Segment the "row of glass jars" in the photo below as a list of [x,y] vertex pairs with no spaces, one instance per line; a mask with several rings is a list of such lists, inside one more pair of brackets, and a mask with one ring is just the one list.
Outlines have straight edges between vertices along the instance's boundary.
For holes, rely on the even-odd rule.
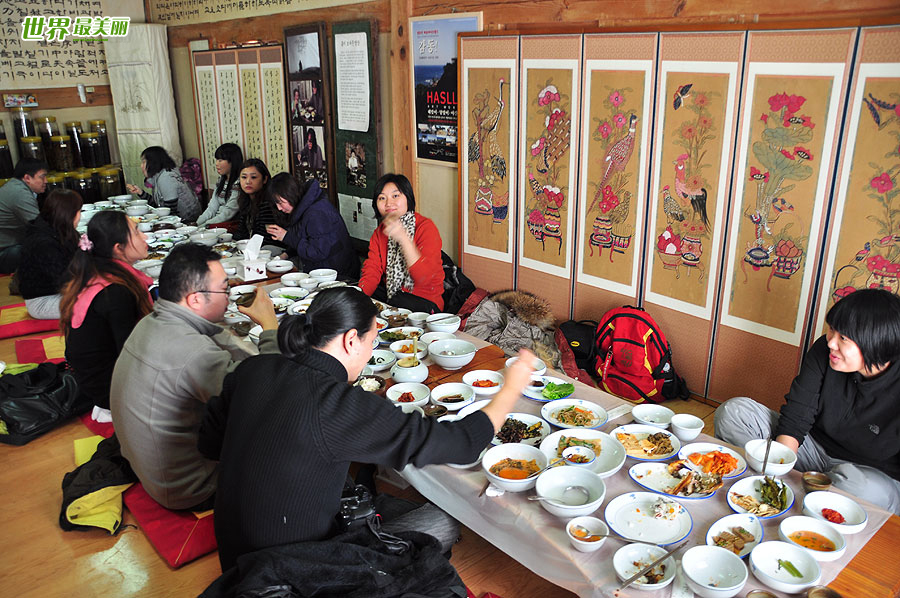
[[[111,163],[111,157],[106,122],[102,119],[89,120],[90,130],[84,133],[81,121],[65,122],[65,132],[60,130],[53,116],[31,118],[31,107],[15,107],[10,109],[13,122],[13,138],[18,141],[21,157],[33,157],[47,161],[52,169],[62,171],[83,167],[89,168],[98,167]],[[3,127],[0,123],[0,140],[8,139]]]
[[66,172],[48,172],[46,193],[56,189],[70,189],[80,193],[84,203],[93,203],[126,193],[124,185],[124,174],[120,165],[110,165]]

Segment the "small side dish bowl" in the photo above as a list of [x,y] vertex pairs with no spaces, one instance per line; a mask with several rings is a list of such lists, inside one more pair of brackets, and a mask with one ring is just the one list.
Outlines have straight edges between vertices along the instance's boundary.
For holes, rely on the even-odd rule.
[[293,287],[299,287],[301,280],[309,277],[307,273],[301,272],[290,272],[281,276],[280,280],[283,285]]
[[475,345],[467,341],[456,339],[438,340],[429,346],[429,353],[431,357],[437,365],[447,370],[457,370],[471,362],[475,355],[476,351]]
[[380,372],[388,369],[393,366],[396,361],[395,355],[390,350],[374,349],[367,366],[374,372]]
[[802,474],[802,486],[807,493],[817,491],[824,491],[829,490],[832,484],[831,478],[825,473],[813,471],[809,471]]
[[574,446],[564,449],[562,456],[566,465],[577,467],[583,467],[592,469],[596,458],[595,452],[589,448],[582,446]]
[[441,405],[445,407],[450,411],[457,411],[473,403],[475,394],[470,386],[460,383],[446,383],[436,386],[431,392],[431,402],[436,405]]
[[405,357],[409,357],[413,355],[413,348],[416,356],[420,360],[425,358],[428,353],[428,346],[420,341],[411,339],[406,340],[400,340],[390,343],[389,347],[390,351],[394,354],[397,359],[401,359]]
[[461,321],[460,317],[454,314],[444,313],[437,313],[426,317],[426,326],[429,332],[443,332],[454,333],[459,329]]
[[407,318],[409,325],[418,327],[423,328],[425,327],[425,323],[429,315],[428,313],[424,312],[412,312],[407,314]]
[[535,461],[538,470],[548,466],[548,457],[536,447],[520,443],[509,443],[492,447],[486,452],[482,460],[482,468],[488,480],[497,487],[509,492],[522,492],[534,488],[539,476],[535,476],[519,479],[513,479],[501,477],[491,472],[490,468],[504,459]]
[[337,280],[337,271],[333,269],[313,269],[309,274],[309,276],[315,279],[320,283],[325,282],[331,282]]
[[[596,511],[601,505],[605,497],[606,491],[605,483],[598,475],[587,469],[572,467],[554,467],[538,475],[535,487],[536,493],[539,497],[553,499],[540,501],[542,507],[552,514],[566,518],[588,515]],[[570,486],[582,486],[589,492],[586,501],[583,493],[569,490]]]
[[[542,376],[546,373],[547,367],[545,363],[539,358],[535,358],[533,365],[534,370],[532,373],[533,375]],[[506,360],[505,365],[507,369],[518,359],[517,355]]]
[[[623,581],[631,577],[647,565],[661,557],[668,551],[664,548],[652,545],[635,543],[625,545],[617,550],[613,557],[613,567],[618,578]],[[664,567],[662,578],[656,583],[646,583],[641,581],[642,577],[631,585],[636,589],[647,591],[655,591],[666,587],[675,579],[676,565],[674,559],[670,556],[654,568],[654,572]]]
[[[397,383],[386,390],[386,397],[397,406],[406,405],[415,405],[421,407],[429,402],[430,394],[430,390],[426,385],[418,383]],[[412,401],[401,401],[400,398],[406,393],[411,393],[414,398]]]
[[[805,516],[793,516],[785,519],[779,524],[779,536],[783,541],[800,547],[807,551],[813,558],[819,561],[832,561],[842,557],[846,550],[846,539],[827,522],[813,517]],[[834,546],[833,550],[826,549],[823,544],[829,544]]]
[[632,410],[632,416],[637,423],[654,426],[664,429],[668,428],[675,413],[670,409],[661,405],[647,403],[634,406]]
[[671,430],[680,441],[687,442],[694,440],[701,432],[704,426],[703,420],[696,416],[689,414],[674,414],[671,419]]
[[306,290],[311,291],[318,287],[319,281],[313,278],[308,277],[298,279],[298,285],[302,288]]
[[381,396],[385,396],[385,390],[386,382],[383,377],[372,374],[366,374],[360,376],[354,384],[354,385],[374,394]]
[[[835,492],[825,491],[816,491],[805,495],[803,502],[803,514],[825,521],[843,535],[855,534],[863,530],[867,523],[867,515],[865,510],[851,498]],[[835,511],[845,520],[842,524],[828,521],[823,512],[826,508]]]
[[745,457],[750,467],[755,471],[772,476],[779,476],[787,474],[795,466],[797,459],[796,454],[787,446],[776,441],[772,441],[767,463],[763,472],[763,461],[765,454],[767,439],[752,439],[744,445]]
[[462,379],[463,383],[471,386],[475,394],[484,397],[491,396],[497,393],[504,384],[504,376],[498,372],[490,370],[473,370],[464,374]]
[[682,560],[683,572],[690,588],[701,598],[730,598],[736,595],[743,589],[749,576],[747,568],[740,557],[725,548],[704,545],[691,547],[684,554]]
[[282,260],[274,260],[267,262],[266,266],[269,271],[275,273],[285,273],[290,271],[294,267],[292,262],[288,260]]
[[586,537],[595,536],[607,536],[609,533],[609,529],[605,522],[598,518],[590,516],[581,516],[573,519],[566,524],[566,532],[570,542],[575,549],[581,552],[593,552],[599,549],[606,541],[607,537],[601,537],[590,540],[583,539]]
[[[789,543],[777,541],[767,541],[756,546],[751,552],[749,559],[750,568],[754,576],[761,582],[772,589],[789,594],[798,594],[818,583],[821,577],[821,569],[817,561],[804,549]],[[793,575],[782,565],[788,561],[800,574],[799,578]]]

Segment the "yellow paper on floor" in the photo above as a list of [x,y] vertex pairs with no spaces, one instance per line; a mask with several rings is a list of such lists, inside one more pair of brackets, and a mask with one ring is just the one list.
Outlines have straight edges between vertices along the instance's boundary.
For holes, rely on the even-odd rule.
[[90,459],[96,451],[98,445],[104,438],[103,436],[98,435],[74,440],[75,463],[78,467],[90,460]]

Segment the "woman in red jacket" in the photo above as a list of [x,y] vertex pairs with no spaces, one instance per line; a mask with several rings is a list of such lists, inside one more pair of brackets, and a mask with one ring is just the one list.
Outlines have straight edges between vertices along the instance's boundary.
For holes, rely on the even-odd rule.
[[430,313],[435,313],[443,309],[443,283],[444,277],[441,254],[442,242],[437,228],[431,220],[415,212],[415,198],[411,183],[403,174],[384,174],[376,183],[373,208],[380,223],[370,239],[368,258],[363,265],[359,286],[368,295],[397,307]]

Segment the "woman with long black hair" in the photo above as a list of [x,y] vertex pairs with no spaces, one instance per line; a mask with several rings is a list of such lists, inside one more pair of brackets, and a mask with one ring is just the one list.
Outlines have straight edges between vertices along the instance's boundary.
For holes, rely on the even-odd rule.
[[70,279],[63,289],[60,305],[62,329],[66,337],[66,360],[73,369],[80,393],[89,397],[96,407],[108,411],[110,386],[114,366],[123,345],[138,321],[152,310],[152,301],[148,289],[153,281],[149,276],[134,268],[132,264],[147,257],[147,238],[124,213],[110,210],[98,213],[88,224],[87,233],[81,236],[69,269]]
[[235,239],[246,239],[256,234],[263,236],[263,246],[272,245],[279,252],[284,249],[283,243],[274,239],[266,230],[268,225],[276,224],[276,215],[274,207],[266,198],[266,189],[271,178],[269,170],[263,161],[255,158],[249,158],[241,166],[240,175],[240,184],[241,188],[238,200],[239,208],[239,225]]
[[127,191],[149,201],[154,207],[168,207],[185,222],[193,222],[199,217],[201,210],[199,200],[194,192],[183,179],[174,161],[168,154],[165,149],[159,146],[152,146],[145,149],[141,155],[141,169],[145,176],[145,187],[151,189],[150,193],[143,191],[133,184],[126,185]]
[[22,246],[22,260],[18,269],[20,291],[25,301],[26,308],[30,316],[37,319],[58,319],[60,315],[60,290],[67,278],[67,270],[77,247],[78,235],[76,230],[81,216],[82,198],[77,192],[69,190],[53,190],[45,199],[38,217],[30,222]]
[[[233,566],[240,555],[264,548],[332,537],[337,531],[335,519],[351,462],[381,464],[399,469],[410,463],[419,466],[435,463],[468,463],[475,460],[504,422],[530,378],[533,355],[526,351],[507,372],[504,386],[482,410],[454,423],[404,413],[387,401],[352,385],[370,358],[377,331],[376,308],[369,298],[351,286],[321,290],[304,315],[285,317],[278,330],[278,343],[282,353],[250,357],[225,379],[221,395],[210,400],[200,431],[199,449],[206,457],[220,461],[216,506],[216,534],[223,571]],[[456,538],[445,514],[428,504],[383,525],[386,531],[396,533],[413,519],[428,522],[415,530],[439,536],[445,552]]]
[[231,221],[237,215],[239,210],[238,201],[240,193],[239,177],[243,158],[243,154],[239,146],[233,143],[226,143],[219,146],[215,152],[215,165],[216,171],[220,176],[214,192],[205,211],[197,219],[197,225],[201,226]]

